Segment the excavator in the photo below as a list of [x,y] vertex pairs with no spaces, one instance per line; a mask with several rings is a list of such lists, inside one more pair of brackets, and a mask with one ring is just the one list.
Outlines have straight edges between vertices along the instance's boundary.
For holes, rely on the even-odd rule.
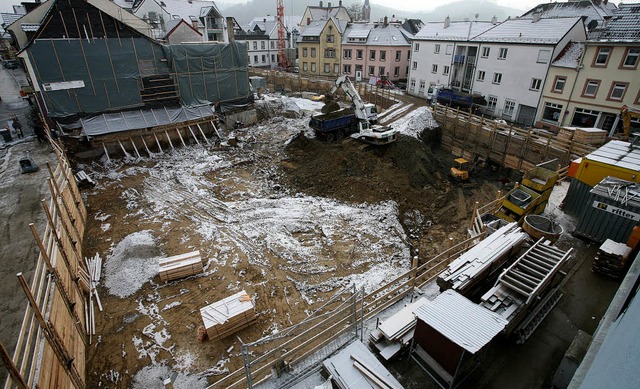
[[[330,141],[342,139],[346,134],[354,138],[370,144],[379,145],[389,144],[396,141],[398,131],[389,126],[377,125],[378,114],[375,105],[363,101],[350,79],[344,75],[337,78],[329,92],[325,97],[326,103],[322,110],[323,114],[313,116],[310,121],[309,126],[315,130],[316,136]],[[353,103],[351,108],[341,109],[338,103],[333,100],[333,95],[341,87]]]
[[620,113],[623,123],[623,129],[622,140],[628,140],[630,135],[631,129],[631,118],[640,118],[640,109],[639,109],[625,105],[621,109]]

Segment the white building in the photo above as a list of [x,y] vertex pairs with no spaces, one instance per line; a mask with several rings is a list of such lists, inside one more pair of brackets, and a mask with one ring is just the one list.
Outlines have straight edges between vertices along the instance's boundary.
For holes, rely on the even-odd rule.
[[[464,92],[482,94],[488,103],[484,110],[486,114],[526,125],[532,125],[551,61],[558,56],[570,41],[581,41],[587,39],[583,19],[579,17],[542,19],[535,17],[529,18],[511,19],[499,24],[481,22],[447,23],[440,24],[428,23],[416,36],[413,47],[408,90],[410,94],[424,96],[426,87],[430,85],[440,85]],[[460,36],[467,28],[466,38]],[[454,31],[446,31],[454,25]],[[423,49],[428,52],[419,54]]]
[[[250,22],[248,31],[236,34],[234,38],[238,41],[243,41],[247,44],[248,60],[249,67],[268,67],[272,69],[279,65],[278,30],[277,22],[275,16],[268,16],[261,19],[255,18]],[[285,46],[285,51],[290,64],[293,64],[295,57],[295,52],[291,48],[291,35],[285,25],[285,33],[286,37]]]

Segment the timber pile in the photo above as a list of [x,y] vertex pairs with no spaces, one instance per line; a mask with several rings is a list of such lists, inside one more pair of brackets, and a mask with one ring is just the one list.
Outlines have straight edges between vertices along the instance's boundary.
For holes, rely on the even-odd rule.
[[400,352],[402,348],[408,346],[413,338],[416,324],[415,311],[418,307],[428,303],[427,299],[423,297],[405,307],[381,323],[379,327],[375,329],[370,333],[369,340],[372,345],[380,354],[385,360],[389,360]]
[[231,296],[219,301],[213,303],[200,309],[200,311],[209,339],[214,339],[219,340],[224,338],[253,324],[256,319],[255,307],[252,299],[244,290]]
[[97,290],[97,288],[101,274],[102,259],[98,253],[92,258],[85,258],[85,264],[86,264],[89,276],[89,298],[85,311],[85,315],[86,331],[89,336],[89,341],[91,344],[92,335],[96,335],[95,326],[95,314],[94,301],[96,302],[100,313],[103,309]]
[[623,243],[618,243],[608,238],[600,247],[594,259],[594,262],[592,268],[593,271],[613,278],[621,278],[624,273],[624,269],[632,249]]
[[159,261],[159,276],[161,282],[166,282],[181,278],[187,277],[199,273],[203,270],[202,259],[199,251],[192,252],[161,259]]
[[585,144],[594,145],[601,145],[605,143],[607,135],[607,131],[597,128],[569,127],[564,127],[559,130],[558,138],[571,141],[571,140]]

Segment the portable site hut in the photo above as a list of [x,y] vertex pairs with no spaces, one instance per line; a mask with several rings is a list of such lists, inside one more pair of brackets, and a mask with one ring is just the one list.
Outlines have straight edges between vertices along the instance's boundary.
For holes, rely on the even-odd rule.
[[590,206],[587,202],[591,190],[606,177],[610,176],[636,183],[640,183],[640,146],[629,142],[613,140],[581,159],[571,180],[569,189],[563,203],[563,211],[572,215],[579,215],[585,207]]
[[453,387],[457,381],[465,377],[475,367],[476,355],[496,336],[505,328],[508,323],[506,319],[495,313],[474,303],[460,294],[452,290],[447,290],[438,296],[431,302],[419,307],[416,311],[417,322],[411,356],[427,373],[443,387]]
[[598,242],[603,242],[608,239],[618,242],[626,242],[629,238],[634,227],[640,224],[640,184],[612,177],[606,177],[591,190],[586,197],[584,206],[578,216],[579,220],[575,230],[576,234]]

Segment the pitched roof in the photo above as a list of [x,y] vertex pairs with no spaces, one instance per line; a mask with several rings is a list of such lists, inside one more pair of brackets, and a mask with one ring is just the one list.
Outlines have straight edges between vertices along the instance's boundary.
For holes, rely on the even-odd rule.
[[[300,26],[299,24],[302,17],[297,15],[292,16],[284,15],[284,23],[285,27],[289,30],[298,29],[298,31]],[[262,23],[265,18],[268,22],[271,18],[271,20],[276,21],[276,16],[267,15],[269,16],[255,17],[250,21],[248,25],[251,31],[255,25]]]
[[446,28],[444,22],[429,22],[425,24],[415,36],[415,39],[422,40],[436,40],[440,41],[453,40],[466,40],[478,35],[483,32],[495,26],[492,22],[475,21],[471,22],[465,21],[455,21],[450,23]]
[[525,43],[550,44],[556,44],[574,27],[576,23],[581,23],[581,17],[573,17],[569,18],[556,18],[540,19],[534,22],[537,19],[529,18],[509,19],[480,34],[472,39],[472,41],[481,42]]
[[508,322],[499,315],[475,303],[453,290],[447,290],[438,296],[432,301],[417,308],[415,312],[417,318],[437,331],[452,342],[471,353],[474,354],[487,344],[499,333],[504,329]]
[[551,64],[551,66],[570,68],[577,68],[580,63],[580,59],[584,50],[584,43],[576,42],[570,42],[563,50],[558,56]]
[[388,24],[386,27],[378,23],[356,24],[355,23],[348,26],[343,35],[342,43],[359,43],[363,44],[366,42],[349,42],[349,38],[367,38],[366,44],[373,46],[409,46],[410,42],[405,35],[402,27],[398,24]]
[[520,17],[531,18],[535,14],[543,18],[569,17],[586,16],[585,26],[591,21],[596,20],[600,26],[606,17],[611,16],[615,5],[602,3],[598,4],[592,1],[570,1],[568,2],[557,2],[540,4],[525,13]]
[[198,18],[206,16],[213,9],[217,14],[221,16],[220,12],[213,1],[209,0],[193,0],[189,1],[183,0],[142,0],[136,1],[133,6],[133,12],[136,13],[145,2],[149,2],[157,4],[157,6],[162,8],[165,12],[172,16],[177,14],[181,19],[190,20],[191,16]]
[[187,22],[183,19],[172,19],[165,24],[165,28],[168,32],[164,35],[165,39],[172,35],[177,28],[182,24],[185,24],[189,29],[193,30],[197,34],[201,36],[202,36],[202,33],[201,33],[196,29],[192,26],[192,24]]
[[595,39],[600,40],[615,41],[619,40],[639,42],[640,40],[640,3],[632,4],[624,4],[620,3],[618,9],[614,11],[614,16],[602,30]]
[[327,20],[332,17],[336,17],[338,13],[343,9],[346,13],[346,8],[342,6],[334,7],[327,7],[309,6],[308,8],[310,12],[311,18],[313,20],[323,20],[321,19]]
[[0,13],[0,18],[2,19],[2,23],[7,26],[11,24],[23,16],[23,14],[9,13]]

